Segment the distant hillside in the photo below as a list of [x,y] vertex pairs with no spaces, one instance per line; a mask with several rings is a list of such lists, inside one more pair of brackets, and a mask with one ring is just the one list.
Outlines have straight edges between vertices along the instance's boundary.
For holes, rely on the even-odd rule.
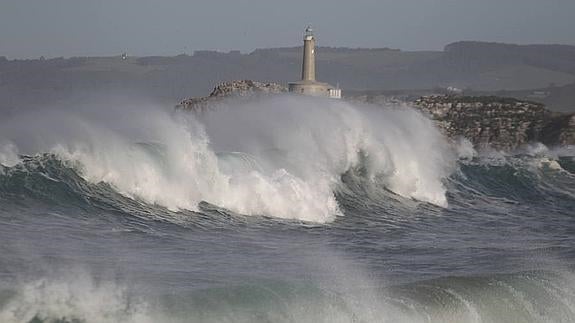
[[456,64],[473,69],[504,67],[511,65],[516,65],[530,66],[563,73],[575,74],[575,46],[561,45],[515,45],[496,43],[470,42],[458,42],[446,46],[444,58],[449,61]]
[[[223,53],[211,51],[198,51],[191,55],[181,55],[173,57],[92,57],[25,60],[8,60],[0,58],[0,108],[24,108],[53,102],[62,103],[69,102],[71,98],[81,100],[95,93],[133,95],[171,103],[175,103],[186,97],[197,96],[207,92],[220,82],[236,79],[248,79],[285,84],[300,78],[301,46],[288,48],[259,49],[247,54],[237,52]],[[527,95],[535,89],[550,88],[562,88],[575,83],[575,46],[551,45],[537,45],[525,46],[472,42],[459,42],[446,46],[445,51],[402,51],[394,49],[361,49],[321,47],[317,49],[317,62],[318,78],[332,84],[339,84],[346,91],[370,90],[375,91],[410,91],[452,86],[463,89],[488,92],[503,91],[522,93]],[[568,105],[569,95],[564,93],[561,100],[563,110]]]
[[494,43],[468,42],[458,42],[446,46],[444,53],[436,66],[439,72],[446,73],[446,77],[451,79],[451,83],[459,83],[463,86],[477,90],[518,90],[540,88],[552,85],[565,85],[574,82],[575,68],[575,46],[557,45],[514,45]]

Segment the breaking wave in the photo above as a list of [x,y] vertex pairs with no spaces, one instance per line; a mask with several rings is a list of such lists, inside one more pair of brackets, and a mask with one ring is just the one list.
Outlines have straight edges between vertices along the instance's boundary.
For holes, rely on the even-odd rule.
[[475,277],[452,277],[390,287],[340,288],[327,289],[320,285],[277,282],[263,282],[223,288],[216,288],[179,295],[142,296],[118,283],[95,280],[88,275],[75,273],[63,280],[55,279],[43,279],[22,284],[18,289],[4,292],[0,299],[0,319],[4,322],[61,322],[232,322],[403,322],[407,323],[426,322],[570,322],[575,320],[575,282],[571,274],[559,273],[530,272],[510,275],[498,275]]
[[[575,280],[573,274],[573,208],[575,204],[575,147],[527,146],[515,152],[477,151],[465,139],[449,144],[426,117],[407,107],[373,107],[311,98],[287,96],[228,101],[200,115],[145,106],[112,106],[45,113],[21,114],[0,121],[0,209],[2,216],[0,275],[8,279],[0,279],[0,322],[14,322],[324,322],[575,322]],[[72,271],[73,266],[85,266],[88,271]]]
[[106,184],[122,195],[138,201],[161,206],[173,211],[182,210],[198,211],[200,203],[205,202],[239,214],[258,215],[323,223],[343,214],[335,197],[342,184],[342,175],[352,171],[359,174],[377,190],[389,190],[400,196],[447,207],[445,179],[453,170],[456,158],[455,154],[429,120],[408,107],[382,108],[321,99],[284,96],[271,98],[229,101],[200,116],[194,116],[189,113],[174,113],[146,106],[100,107],[96,109],[19,115],[2,121],[0,128],[0,164],[5,165],[5,174],[41,169],[48,160],[53,164],[57,161],[64,167],[92,185]]

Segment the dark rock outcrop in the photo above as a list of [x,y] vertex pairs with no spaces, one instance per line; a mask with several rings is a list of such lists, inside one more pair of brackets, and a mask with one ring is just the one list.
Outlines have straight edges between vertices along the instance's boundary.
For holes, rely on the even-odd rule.
[[187,110],[192,110],[197,112],[201,112],[206,110],[214,103],[228,97],[236,96],[243,97],[257,95],[262,95],[277,94],[287,92],[287,88],[285,86],[275,83],[265,83],[248,80],[238,80],[221,83],[215,87],[210,95],[206,97],[190,98],[183,100],[176,108]]
[[510,150],[531,142],[540,142],[550,146],[559,145],[575,144],[575,115],[557,114],[546,109],[544,105],[537,103],[507,98],[493,97],[428,96],[415,100],[415,107],[428,114],[435,120],[442,131],[449,137],[464,137],[468,139],[477,147],[491,147],[504,150]]
[[[443,95],[423,96],[414,101],[413,107],[427,114],[435,121],[440,129],[450,138],[466,137],[478,148],[490,147],[503,150],[512,150],[524,144],[535,142],[540,142],[550,146],[563,145],[575,145],[575,114],[562,114],[549,111],[543,104],[509,98],[493,97],[471,97]],[[176,108],[202,113],[222,100],[231,97],[249,97],[255,95],[266,95],[283,93],[287,91],[286,87],[276,83],[264,83],[245,80],[222,83],[215,87],[209,96],[183,100]],[[349,97],[352,102],[369,102],[373,104],[392,104],[398,102],[380,99],[367,100],[363,97]]]
[[555,145],[575,145],[575,114],[566,114],[562,115],[557,115],[553,117],[547,122],[545,126],[542,130],[542,142]]

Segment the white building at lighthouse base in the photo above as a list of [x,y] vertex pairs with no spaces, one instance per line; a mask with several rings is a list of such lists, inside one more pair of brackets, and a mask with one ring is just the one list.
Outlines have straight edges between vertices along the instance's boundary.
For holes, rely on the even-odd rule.
[[329,84],[316,81],[303,80],[297,82],[289,83],[289,92],[305,95],[325,97],[341,99],[341,89],[335,88]]

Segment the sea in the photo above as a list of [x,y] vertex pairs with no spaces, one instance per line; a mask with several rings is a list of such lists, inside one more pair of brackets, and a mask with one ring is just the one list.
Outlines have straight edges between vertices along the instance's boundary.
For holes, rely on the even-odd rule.
[[407,105],[379,106],[327,99],[280,95],[272,97],[232,98],[215,103],[208,109],[192,112],[148,102],[92,102],[62,109],[56,104],[26,111],[14,110],[0,118],[0,322],[60,323],[108,322],[575,322],[575,147],[547,147],[536,142],[509,152],[474,147],[466,138],[446,138],[429,118]]

